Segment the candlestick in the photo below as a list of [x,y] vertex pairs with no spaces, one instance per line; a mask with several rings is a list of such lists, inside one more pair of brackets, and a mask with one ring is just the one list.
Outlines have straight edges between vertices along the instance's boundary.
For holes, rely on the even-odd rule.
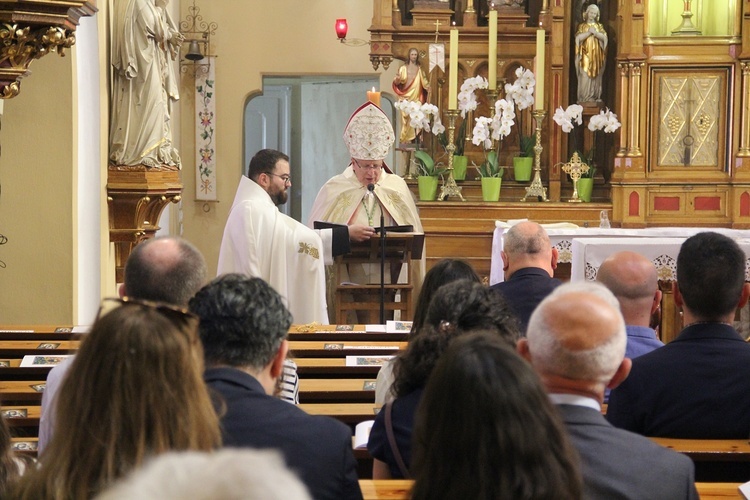
[[534,110],[544,110],[545,63],[545,29],[538,29],[536,39],[536,49],[535,72],[536,86]]
[[449,110],[457,110],[457,92],[458,70],[458,31],[455,27],[450,30],[449,59],[449,87],[448,106]]
[[448,177],[441,188],[441,192],[437,199],[442,201],[449,196],[458,196],[463,201],[465,201],[461,193],[462,188],[457,185],[453,176],[453,169],[454,153],[456,148],[454,140],[455,134],[455,121],[459,114],[459,110],[449,110],[445,112],[448,117],[448,125],[447,129],[448,137],[448,142],[446,149],[448,156],[448,168],[447,166]]
[[489,90],[495,90],[497,85],[497,11],[493,9],[489,13],[489,36],[488,59],[488,76]]
[[534,147],[535,156],[534,177],[530,186],[526,188],[526,195],[520,200],[525,202],[527,198],[532,197],[541,198],[541,201],[548,201],[546,193],[546,189],[542,184],[540,172],[541,172],[541,154],[543,150],[541,143],[541,134],[543,121],[546,114],[546,110],[535,110],[532,112],[536,125],[536,143]]
[[375,90],[374,86],[371,91],[367,91],[367,97],[368,101],[373,103],[374,104],[379,107],[381,106],[381,92]]

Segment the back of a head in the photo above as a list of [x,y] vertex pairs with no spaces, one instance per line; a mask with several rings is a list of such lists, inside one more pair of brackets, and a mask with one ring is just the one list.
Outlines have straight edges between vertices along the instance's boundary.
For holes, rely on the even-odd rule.
[[410,341],[406,349],[397,357],[394,367],[394,393],[400,397],[406,395],[425,384],[435,364],[447,347],[456,337],[472,331],[481,330],[492,331],[510,347],[514,348],[519,335],[515,316],[510,312],[501,296],[482,284],[467,280],[458,280],[440,287],[434,295],[428,311],[423,330]]
[[306,500],[310,498],[304,485],[286,466],[279,452],[271,450],[225,449],[211,453],[186,452],[164,454],[151,460],[146,465],[98,496],[96,500],[180,500],[189,498],[193,500]]
[[654,299],[658,289],[658,276],[653,262],[644,256],[632,251],[621,251],[611,255],[603,261],[597,273],[596,281],[607,287],[618,299],[626,324],[630,325],[637,324],[641,326],[648,326]]
[[467,262],[459,259],[442,259],[426,273],[415,308],[414,319],[411,330],[412,334],[417,334],[423,326],[429,305],[436,291],[442,286],[453,281],[466,280],[481,283],[481,279]]
[[188,241],[179,237],[167,236],[147,240],[135,246],[126,263],[124,274],[124,283],[126,294],[130,297],[143,300],[149,300],[184,306],[195,293],[205,283],[207,271],[206,263],[200,251]]
[[47,451],[41,458],[42,467],[33,474],[26,486],[37,493],[25,497],[56,497],[54,491],[64,491],[61,497],[81,498],[97,491],[141,463],[148,456],[172,450],[210,450],[220,444],[219,424],[202,377],[203,365],[196,318],[177,311],[132,303],[126,303],[97,319],[83,342],[61,386],[57,401],[56,425],[66,431],[55,433]]
[[745,255],[735,241],[723,235],[713,232],[701,232],[687,239],[682,245],[677,260],[677,284],[685,305],[693,314],[705,321],[718,320],[735,310],[739,303],[745,281]]
[[453,342],[437,364],[423,395],[415,420],[413,469],[416,483],[412,492],[415,499],[444,498],[579,498],[581,487],[574,454],[568,442],[562,425],[538,378],[529,365],[493,333],[480,331],[465,335]]
[[594,382],[602,385],[602,390],[616,372],[624,357],[626,342],[625,326],[617,300],[611,292],[601,284],[589,282],[563,284],[541,302],[530,318],[527,331],[528,347],[533,365],[541,375],[553,375],[567,379]]
[[505,233],[503,245],[503,251],[512,256],[543,259],[547,259],[551,251],[551,243],[548,235],[545,229],[537,223],[528,221],[517,224],[513,226]]
[[190,302],[190,310],[200,318],[199,330],[207,365],[226,365],[236,367],[251,367],[256,370],[262,370],[273,358],[287,334],[292,322],[292,316],[284,304],[283,298],[269,285],[260,278],[253,278],[238,274],[227,274],[218,277],[200,290]]
[[289,161],[289,157],[285,154],[279,151],[272,149],[262,149],[255,154],[248,165],[247,177],[255,181],[261,173],[274,173],[276,164],[279,160]]

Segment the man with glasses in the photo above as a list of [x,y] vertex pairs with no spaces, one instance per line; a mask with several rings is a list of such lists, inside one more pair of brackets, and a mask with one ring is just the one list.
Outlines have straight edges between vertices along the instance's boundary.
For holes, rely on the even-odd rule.
[[[414,232],[422,233],[423,231],[414,198],[406,183],[401,177],[390,172],[384,161],[395,139],[393,128],[387,117],[378,106],[368,101],[353,113],[345,129],[343,138],[351,157],[351,162],[344,172],[331,178],[320,190],[313,205],[308,223],[311,228],[316,220],[349,226],[349,239],[357,242],[366,241],[375,236],[375,227],[380,225],[381,207],[385,210],[384,217],[385,226],[400,225],[411,225]],[[360,283],[370,283],[379,282],[379,265],[349,265],[349,280]],[[419,288],[424,274],[424,259],[412,267],[412,282]]]
[[278,206],[286,203],[288,196],[287,191],[291,185],[289,157],[283,153],[269,148],[260,151],[251,159],[246,176],[242,177],[226,224],[219,254],[218,274],[239,273],[249,276],[262,278],[284,297],[295,322],[301,324],[315,322],[327,324],[328,320],[325,291],[325,272],[324,261],[340,251],[337,244],[344,243],[348,252],[349,235],[346,228],[329,230],[326,239],[334,248],[326,249],[318,233],[279,211]]

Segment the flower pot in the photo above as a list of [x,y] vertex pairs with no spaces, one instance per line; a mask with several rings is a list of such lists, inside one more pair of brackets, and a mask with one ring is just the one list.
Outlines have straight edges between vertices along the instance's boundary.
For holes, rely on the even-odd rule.
[[514,177],[515,181],[530,181],[533,168],[533,157],[513,157]]
[[578,195],[581,200],[585,202],[590,202],[592,194],[593,188],[593,178],[581,178],[578,182],[577,187],[578,191]]
[[454,180],[465,180],[468,162],[468,157],[455,155],[453,157],[453,174]]
[[502,178],[498,177],[482,177],[481,182],[483,201],[498,201],[501,187]]
[[419,195],[420,201],[432,201],[436,200],[437,194],[438,181],[438,177],[428,176],[418,176],[418,183]]

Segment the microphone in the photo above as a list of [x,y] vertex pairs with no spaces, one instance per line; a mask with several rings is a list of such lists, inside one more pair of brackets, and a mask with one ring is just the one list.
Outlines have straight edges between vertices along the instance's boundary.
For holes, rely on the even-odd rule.
[[372,183],[371,183],[367,185],[367,188],[370,193],[373,193],[375,185]]

